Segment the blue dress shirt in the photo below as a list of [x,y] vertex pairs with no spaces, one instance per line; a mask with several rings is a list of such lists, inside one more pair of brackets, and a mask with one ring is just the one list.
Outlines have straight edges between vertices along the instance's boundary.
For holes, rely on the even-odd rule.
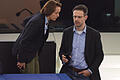
[[84,69],[88,67],[88,66],[85,60],[84,54],[85,44],[86,30],[86,25],[83,31],[77,31],[74,26],[73,31],[74,31],[73,42],[72,47],[73,47],[71,55],[72,57],[70,63],[70,65],[76,68],[80,69]]
[[48,22],[47,17],[45,17],[45,26],[44,31],[45,29],[44,33],[45,35],[48,28],[48,24],[47,26]]

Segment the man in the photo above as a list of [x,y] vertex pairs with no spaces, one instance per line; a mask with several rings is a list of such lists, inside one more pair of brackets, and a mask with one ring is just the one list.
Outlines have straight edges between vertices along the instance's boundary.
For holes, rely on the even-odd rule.
[[31,61],[36,55],[36,52],[42,48],[48,37],[49,26],[48,25],[49,21],[52,21],[50,20],[55,21],[59,16],[59,12],[60,14],[62,4],[54,0],[49,0],[43,7],[40,12],[41,13],[38,13],[32,16],[25,26],[24,30],[22,32],[16,41],[16,42],[13,48],[13,54],[16,54],[17,55],[17,59],[18,59],[17,65],[20,69],[24,68],[24,70],[26,66],[25,65]]
[[59,54],[62,61],[63,65],[60,72],[62,73],[66,73],[69,76],[74,80],[101,80],[100,76],[99,71],[98,69],[103,59],[104,54],[103,53],[102,46],[101,42],[100,33],[94,29],[86,25],[85,21],[87,20],[88,16],[87,17],[88,12],[88,8],[84,5],[78,5],[74,7],[73,12],[73,16],[74,26],[72,26],[64,30],[63,34],[62,41]]

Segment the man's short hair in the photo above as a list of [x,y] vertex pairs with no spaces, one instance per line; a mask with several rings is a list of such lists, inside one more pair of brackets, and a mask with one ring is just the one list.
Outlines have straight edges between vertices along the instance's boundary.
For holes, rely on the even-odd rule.
[[75,6],[72,11],[79,10],[83,11],[85,16],[86,15],[88,14],[88,10],[87,6],[86,6],[82,4]]

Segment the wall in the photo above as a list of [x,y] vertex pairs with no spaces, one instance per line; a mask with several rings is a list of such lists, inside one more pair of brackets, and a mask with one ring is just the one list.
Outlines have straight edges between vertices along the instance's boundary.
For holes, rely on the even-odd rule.
[[17,18],[16,13],[25,8],[26,8],[33,12],[34,13],[38,12],[40,10],[40,6],[39,1],[41,0],[0,0],[0,24],[3,23],[9,25],[8,27],[11,29],[14,29],[14,27],[13,27],[9,24],[13,23],[17,25],[21,30],[22,28],[22,26],[20,25],[26,16],[27,17],[31,15],[26,11],[25,11],[18,17]]

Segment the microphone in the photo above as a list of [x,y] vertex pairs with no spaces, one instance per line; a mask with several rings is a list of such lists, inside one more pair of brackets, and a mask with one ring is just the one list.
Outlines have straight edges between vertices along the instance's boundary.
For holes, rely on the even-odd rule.
[[23,11],[27,11],[28,12],[32,15],[34,14],[28,9],[25,8],[20,11],[16,13],[16,16],[20,16],[20,15]]

